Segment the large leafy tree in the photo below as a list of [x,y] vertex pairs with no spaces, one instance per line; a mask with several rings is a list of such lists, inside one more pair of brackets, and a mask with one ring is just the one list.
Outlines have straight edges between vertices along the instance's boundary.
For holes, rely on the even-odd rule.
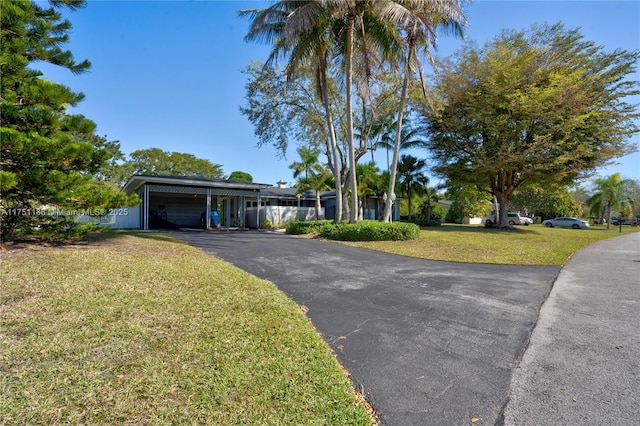
[[563,186],[559,187],[543,187],[539,185],[529,185],[519,189],[513,196],[510,201],[510,206],[512,210],[521,212],[528,216],[538,216],[543,220],[561,216],[582,216],[582,206],[567,187]]
[[489,199],[489,194],[485,191],[479,190],[475,185],[466,185],[451,181],[446,181],[443,186],[446,190],[444,198],[453,202],[447,213],[445,220],[449,222],[461,222],[464,218],[484,216],[491,210],[491,203]]
[[0,160],[0,209],[2,213],[2,239],[18,238],[37,234],[55,239],[83,232],[83,227],[73,221],[81,212],[101,212],[108,208],[135,202],[113,186],[94,178],[112,155],[104,140],[95,135],[96,125],[85,117],[67,114],[67,108],[81,101],[84,96],[60,84],[43,79],[41,72],[34,68],[38,62],[45,62],[68,69],[72,73],[81,74],[90,68],[89,61],[76,62],[71,52],[61,48],[67,42],[71,23],[61,18],[60,8],[76,9],[85,5],[84,1],[62,0],[52,2],[49,8],[42,3],[22,0],[0,2],[0,29],[1,39],[0,64],[2,76],[0,94],[2,114]]
[[148,148],[150,149],[137,150],[131,153],[126,164],[133,174],[157,176],[191,176],[213,178],[223,178],[224,174],[221,165],[215,164],[208,160],[195,157],[193,154],[174,152],[166,152],[158,148]]
[[229,175],[228,180],[233,182],[237,182],[252,183],[253,179],[252,175],[246,172],[240,171],[234,171]]
[[571,184],[586,173],[616,157],[624,155],[636,149],[627,140],[638,131],[637,120],[638,114],[634,106],[626,102],[627,97],[638,94],[638,82],[626,80],[635,69],[640,53],[620,50],[609,52],[589,41],[585,41],[578,30],[567,30],[560,24],[533,27],[530,31],[506,31],[482,48],[470,44],[440,66],[439,101],[434,111],[425,106],[423,112],[430,137],[430,146],[437,162],[435,170],[453,181],[476,186],[493,194],[500,204],[500,226],[508,226],[507,209],[512,195],[520,188],[527,184],[554,185]]
[[619,172],[610,176],[595,179],[594,184],[595,193],[587,200],[587,204],[590,208],[592,215],[601,216],[604,210],[607,221],[607,228],[610,227],[612,209],[614,209],[624,216],[628,217],[632,214],[636,196],[634,189],[634,181],[622,178]]

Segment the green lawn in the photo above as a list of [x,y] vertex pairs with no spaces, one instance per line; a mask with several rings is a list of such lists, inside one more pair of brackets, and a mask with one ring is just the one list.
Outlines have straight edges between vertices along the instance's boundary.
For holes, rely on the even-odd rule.
[[[574,252],[587,245],[596,241],[621,235],[617,226],[607,230],[605,226],[596,226],[589,229],[578,230],[559,228],[547,228],[541,225],[519,226],[512,230],[491,229],[476,225],[454,225],[446,224],[440,227],[423,228],[419,239],[411,241],[392,241],[344,243],[349,245],[426,259],[459,262],[528,265],[546,265],[561,266]],[[636,232],[640,231],[639,227],[622,226],[623,233]]]
[[[140,424],[369,425],[373,423],[365,403],[357,396],[335,358],[297,305],[273,286],[211,256],[159,233],[111,233],[92,241],[59,247],[29,246],[0,250],[0,424]],[[344,243],[410,256],[445,261],[561,266],[573,252],[595,241],[620,235],[617,228],[598,227],[587,230],[551,229],[536,225],[504,231],[473,226],[449,225],[421,230],[421,237],[414,241]],[[623,233],[638,232],[639,228],[623,227]]]
[[62,247],[30,247],[0,251],[0,424],[96,424],[301,425],[371,425],[372,419],[336,360],[298,306],[270,284],[160,233],[114,233],[91,242]]

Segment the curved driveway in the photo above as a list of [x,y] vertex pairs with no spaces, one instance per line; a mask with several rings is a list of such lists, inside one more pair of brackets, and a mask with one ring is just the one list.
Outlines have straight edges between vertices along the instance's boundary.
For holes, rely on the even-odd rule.
[[173,235],[254,275],[270,281],[291,298],[308,309],[307,315],[351,375],[354,385],[362,391],[380,416],[382,425],[468,425],[473,417],[476,424],[489,425],[502,421],[503,410],[508,399],[511,374],[523,353],[544,301],[561,268],[451,263],[409,258],[318,240],[295,237],[275,232],[258,231],[230,232],[178,231]]

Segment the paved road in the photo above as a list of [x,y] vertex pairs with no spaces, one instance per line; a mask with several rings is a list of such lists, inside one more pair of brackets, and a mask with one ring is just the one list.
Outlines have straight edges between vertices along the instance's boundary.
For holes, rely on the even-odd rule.
[[623,236],[597,242],[579,251],[565,264],[540,312],[540,318],[532,334],[530,343],[519,366],[513,373],[510,401],[505,411],[505,425],[640,425],[640,232]]
[[559,271],[558,267],[543,267],[461,264],[421,260],[350,247],[335,243],[260,231],[230,232],[179,231],[173,235],[259,277],[269,280],[291,298],[308,309],[307,315],[350,373],[355,386],[361,389],[377,411],[384,426],[432,425],[469,425],[471,418],[479,418],[474,424],[491,425],[501,421],[504,407],[507,402],[512,372],[522,355],[543,303]]

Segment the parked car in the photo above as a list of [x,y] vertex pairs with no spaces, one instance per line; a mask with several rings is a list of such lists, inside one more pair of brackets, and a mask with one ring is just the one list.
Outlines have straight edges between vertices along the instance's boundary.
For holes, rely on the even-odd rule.
[[621,224],[623,225],[627,225],[638,226],[638,218],[626,219],[628,218],[612,218],[611,223],[611,225],[617,226]]
[[515,224],[528,226],[529,224],[533,224],[533,219],[530,218],[522,215],[519,213],[512,212],[508,212],[508,223],[511,225],[517,225]]
[[557,217],[557,218],[546,220],[541,223],[547,227],[567,227],[575,229],[583,229],[589,227],[589,222],[584,220],[579,219],[574,217]]
[[598,225],[599,224],[606,224],[606,219],[602,217],[590,216],[586,218],[594,224]]

